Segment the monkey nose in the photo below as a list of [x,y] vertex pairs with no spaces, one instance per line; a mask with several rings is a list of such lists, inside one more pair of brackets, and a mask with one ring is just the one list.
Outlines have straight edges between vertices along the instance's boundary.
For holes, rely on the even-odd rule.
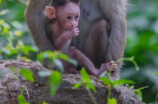
[[74,28],[74,24],[70,24],[72,25],[70,26]]

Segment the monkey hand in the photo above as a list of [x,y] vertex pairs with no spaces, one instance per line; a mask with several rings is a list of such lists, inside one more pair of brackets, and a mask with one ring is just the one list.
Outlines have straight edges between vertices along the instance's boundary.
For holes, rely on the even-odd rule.
[[78,28],[74,28],[76,29],[66,30],[66,34],[71,36],[72,37],[70,38],[75,37],[79,34],[79,29]]
[[99,76],[101,74],[105,71],[109,72],[113,72],[117,71],[118,67],[117,69],[117,64],[114,63],[114,61],[110,61],[110,62],[103,64],[102,64],[98,73]]

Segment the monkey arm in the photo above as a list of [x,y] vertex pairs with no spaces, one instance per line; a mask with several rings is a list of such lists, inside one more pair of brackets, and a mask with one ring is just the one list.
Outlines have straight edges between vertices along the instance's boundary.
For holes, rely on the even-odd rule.
[[43,11],[46,5],[47,5],[52,1],[50,0],[30,0],[30,1],[25,11],[25,17],[28,27],[29,28],[32,35],[35,43],[36,45],[39,49],[39,51],[52,50],[54,50],[55,49],[53,45],[49,39],[47,38],[44,28],[44,20],[46,16],[44,15]]
[[[112,60],[116,61],[118,59],[122,58],[123,56],[126,40],[126,33],[127,29],[126,22],[126,0],[99,0],[101,8],[103,11],[105,15],[105,16],[109,22],[110,23],[110,27],[109,42],[107,53],[106,60],[108,62]],[[122,64],[122,62],[118,63],[118,68],[121,68]]]
[[71,34],[63,33],[61,36],[56,39],[55,39],[54,43],[57,50],[62,50],[63,47],[68,47],[64,45],[68,45],[69,48],[70,44],[67,44],[67,43],[73,36]]

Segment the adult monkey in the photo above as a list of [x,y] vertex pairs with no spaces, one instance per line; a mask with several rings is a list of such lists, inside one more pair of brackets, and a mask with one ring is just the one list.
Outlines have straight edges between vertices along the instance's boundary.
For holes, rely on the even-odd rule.
[[[118,59],[123,57],[124,50],[126,41],[126,32],[127,28],[126,23],[126,0],[80,0],[81,16],[80,15],[79,28],[80,32],[79,36],[75,37],[72,41],[71,45],[74,46],[82,52],[92,61],[94,65],[98,68],[103,64],[101,63],[106,63],[112,60],[116,61]],[[44,20],[46,17],[43,12],[44,9],[46,5],[50,4],[51,0],[30,0],[30,2],[27,8],[25,13],[26,21],[31,32],[33,36],[35,43],[39,49],[40,51],[51,50],[55,50],[53,45],[51,42],[47,37],[44,30]],[[122,65],[121,61],[119,64],[118,62],[118,69],[116,72],[112,73],[112,78],[115,79],[119,79],[119,72]]]

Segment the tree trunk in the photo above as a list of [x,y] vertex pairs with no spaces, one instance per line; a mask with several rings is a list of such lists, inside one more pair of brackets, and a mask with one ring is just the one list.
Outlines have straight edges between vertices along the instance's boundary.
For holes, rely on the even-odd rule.
[[[18,96],[21,92],[21,88],[27,87],[29,94],[30,98],[28,98],[28,96],[26,92],[24,90],[23,94],[25,97],[26,101],[31,103],[32,104],[41,104],[40,100],[41,101],[45,101],[50,104],[93,104],[93,102],[87,91],[84,87],[80,87],[79,89],[74,90],[71,88],[75,85],[74,84],[78,83],[81,77],[79,74],[75,75],[71,74],[63,74],[62,84],[57,93],[55,97],[51,97],[49,90],[46,83],[47,82],[47,78],[40,78],[38,75],[38,71],[43,70],[49,70],[34,62],[25,61],[19,60],[5,60],[0,62],[0,104],[18,104]],[[126,87],[122,86],[120,89],[121,93],[119,93],[115,90],[112,91],[111,97],[113,97],[117,99],[117,103],[120,104],[141,104],[140,100],[138,99],[134,93]],[[97,93],[92,93],[97,103],[98,104],[106,104],[107,100],[107,94],[108,92],[106,86],[94,76],[90,76],[95,82],[96,90],[97,88]],[[35,83],[30,82],[25,79],[20,75],[15,74],[16,73],[9,70],[9,71],[1,76],[1,73],[11,66],[15,66],[16,70],[20,70],[20,68],[26,68],[32,70],[32,71],[34,75]],[[14,76],[15,75],[19,78],[19,80]]]

